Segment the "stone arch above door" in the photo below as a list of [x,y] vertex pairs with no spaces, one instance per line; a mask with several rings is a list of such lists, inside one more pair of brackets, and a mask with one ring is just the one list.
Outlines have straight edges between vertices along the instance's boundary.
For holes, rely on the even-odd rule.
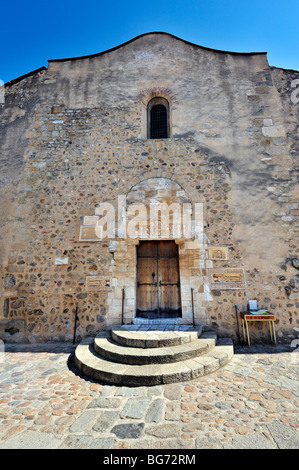
[[159,202],[165,202],[192,203],[191,199],[182,186],[172,179],[162,176],[156,176],[144,179],[143,179],[131,187],[126,196],[127,204],[134,202],[142,203]]
[[[185,177],[172,172],[157,170],[152,170],[138,175],[131,179],[124,189],[127,194],[136,186],[143,183],[144,181],[155,178],[160,179],[165,179],[170,181],[174,184],[178,185],[182,191],[185,191],[187,197],[190,198],[190,202],[194,203],[196,202],[200,202],[200,196],[196,189],[191,187],[188,181]],[[187,190],[184,188],[188,188]]]
[[[152,177],[140,181],[130,189],[126,196],[127,224],[128,229],[127,232],[128,237],[136,227],[135,222],[138,226],[138,235],[135,236],[140,239],[162,239],[191,238],[192,212],[192,201],[184,189],[176,182],[168,178],[162,177]],[[187,233],[189,228],[189,236]]]

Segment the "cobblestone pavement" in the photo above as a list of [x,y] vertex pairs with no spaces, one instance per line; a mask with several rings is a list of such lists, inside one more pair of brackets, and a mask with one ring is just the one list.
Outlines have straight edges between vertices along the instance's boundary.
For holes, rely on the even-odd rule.
[[299,448],[299,423],[298,419],[299,403],[299,360],[297,354],[290,347],[270,346],[235,347],[235,355],[229,364],[213,374],[187,382],[160,386],[131,388],[99,384],[79,374],[74,366],[72,358],[74,346],[70,344],[46,345],[7,345],[0,357],[0,449],[25,448],[53,448],[134,449],[276,449]]

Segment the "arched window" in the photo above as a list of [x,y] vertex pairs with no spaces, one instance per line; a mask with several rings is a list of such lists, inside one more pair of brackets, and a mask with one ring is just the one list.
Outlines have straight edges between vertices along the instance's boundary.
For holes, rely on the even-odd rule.
[[148,104],[147,112],[148,130],[148,139],[157,139],[168,138],[170,134],[169,117],[169,106],[168,101],[164,98],[158,97],[152,99]]

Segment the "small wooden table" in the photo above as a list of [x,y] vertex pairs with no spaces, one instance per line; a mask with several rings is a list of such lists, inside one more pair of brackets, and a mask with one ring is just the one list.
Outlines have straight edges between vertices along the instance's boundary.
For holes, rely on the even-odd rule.
[[247,337],[247,342],[250,347],[250,337],[249,333],[248,322],[263,321],[269,322],[270,336],[272,341],[276,344],[276,338],[275,327],[274,322],[275,324],[276,319],[275,315],[270,313],[266,314],[255,314],[248,312],[240,312],[240,316],[242,320],[243,334],[244,339],[245,341]]

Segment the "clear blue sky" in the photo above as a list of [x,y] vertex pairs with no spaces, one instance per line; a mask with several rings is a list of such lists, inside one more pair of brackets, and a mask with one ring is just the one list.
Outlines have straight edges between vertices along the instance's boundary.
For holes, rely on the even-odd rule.
[[154,31],[163,31],[199,45],[217,49],[240,52],[268,52],[269,64],[279,67],[299,70],[299,0],[289,0],[284,2],[280,0],[155,0],[148,1],[136,0],[16,0],[10,2],[3,0],[0,10],[1,37],[0,48],[0,80],[6,82],[47,64],[48,59],[73,57],[101,52],[127,41],[141,34]]

